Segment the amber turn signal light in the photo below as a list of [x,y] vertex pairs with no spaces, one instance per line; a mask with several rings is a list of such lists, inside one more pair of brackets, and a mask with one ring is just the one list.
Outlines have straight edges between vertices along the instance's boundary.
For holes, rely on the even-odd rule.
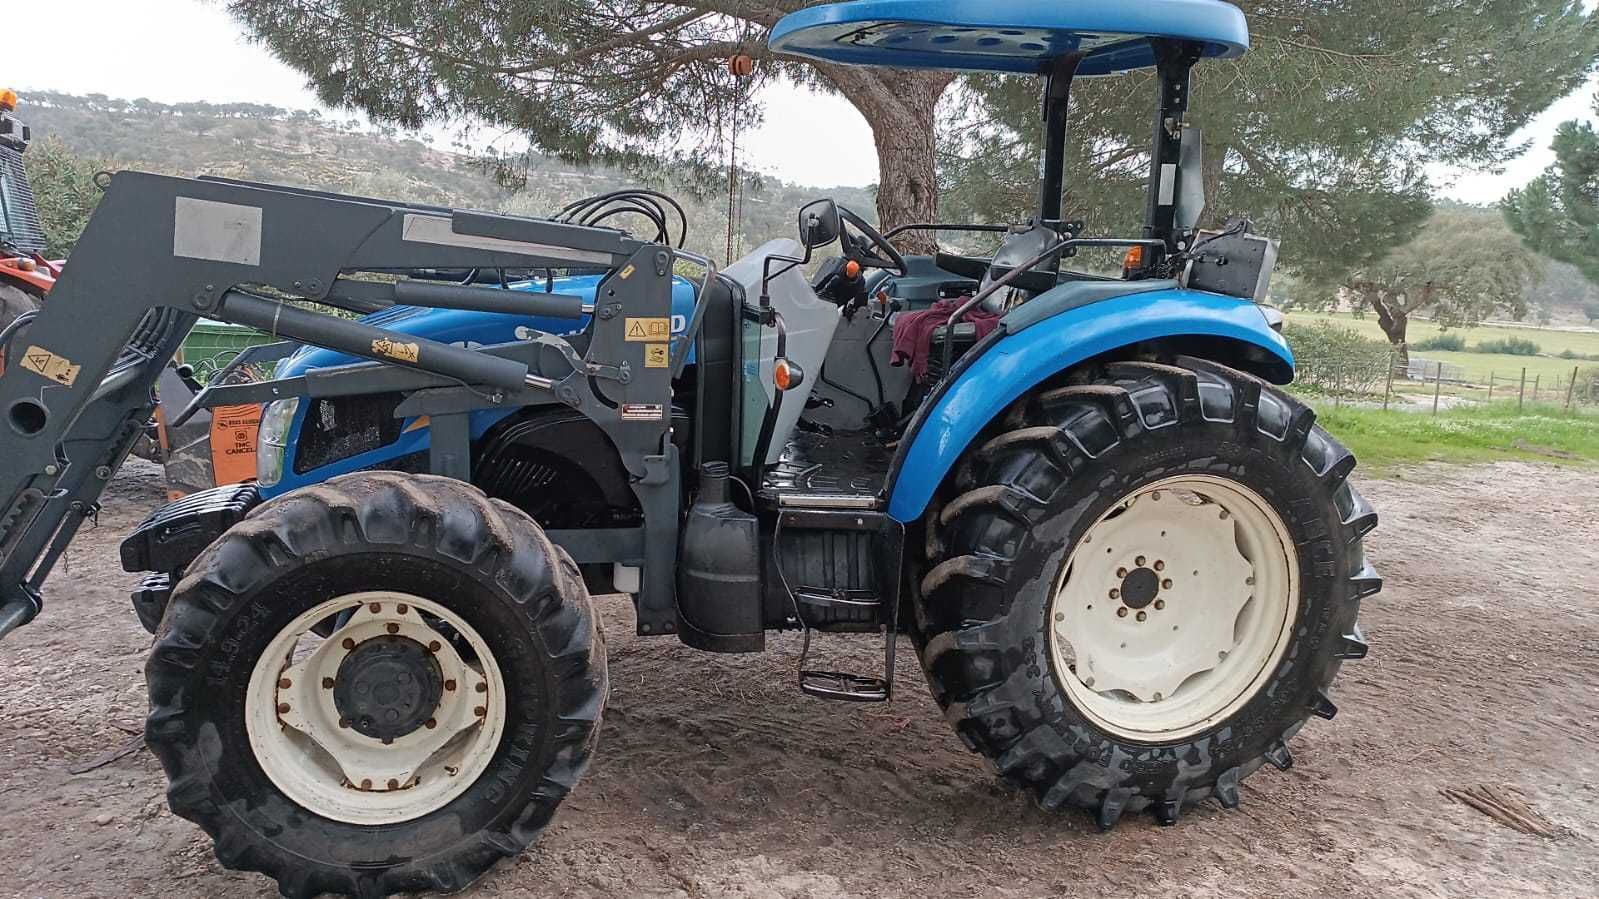
[[778,391],[786,392],[802,385],[804,380],[804,373],[801,367],[785,358],[779,358],[774,364],[774,384]]
[[1124,257],[1123,266],[1124,273],[1140,270],[1145,266],[1145,247],[1141,246],[1134,246],[1128,250]]

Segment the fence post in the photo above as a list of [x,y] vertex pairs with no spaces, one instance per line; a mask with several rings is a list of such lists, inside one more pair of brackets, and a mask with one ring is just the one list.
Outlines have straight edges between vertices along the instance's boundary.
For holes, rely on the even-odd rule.
[[1540,374],[1535,375],[1533,395],[1533,399],[1535,403],[1538,401],[1541,378],[1541,372]]
[[1518,396],[1518,413],[1524,409],[1526,381],[1526,369],[1524,366],[1521,371],[1520,386]]
[[1341,408],[1342,390],[1342,363],[1335,363],[1334,376],[1335,380],[1333,389],[1335,402],[1335,408]]
[[1491,370],[1490,375],[1490,380],[1487,400],[1490,404],[1493,398],[1495,382],[1495,375]]
[[1438,413],[1441,390],[1442,360],[1436,364],[1435,375],[1435,394],[1433,408],[1434,416]]
[[1578,366],[1574,366],[1571,381],[1568,390],[1565,405],[1565,411],[1569,413],[1571,410],[1579,368]]
[[1386,412],[1389,408],[1394,376],[1394,369],[1396,362],[1396,354],[1391,352],[1387,373],[1384,398],[1382,408]]

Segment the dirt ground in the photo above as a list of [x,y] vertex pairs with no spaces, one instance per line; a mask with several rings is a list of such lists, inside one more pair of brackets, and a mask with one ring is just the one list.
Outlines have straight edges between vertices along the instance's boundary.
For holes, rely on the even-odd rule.
[[[1200,807],[1170,829],[1140,815],[1101,835],[1084,814],[1050,815],[1005,788],[952,735],[925,691],[909,645],[902,643],[899,697],[891,704],[863,707],[804,699],[793,687],[798,641],[780,637],[763,657],[721,657],[696,653],[669,640],[636,639],[623,598],[599,599],[611,638],[612,693],[597,761],[539,844],[474,887],[475,896],[614,896],[773,899],[840,897],[1244,896],[1599,896],[1599,551],[1599,471],[1505,463],[1475,468],[1431,467],[1363,485],[1384,521],[1368,545],[1388,584],[1363,615],[1372,657],[1347,666],[1334,696],[1343,711],[1334,722],[1313,721],[1291,744],[1298,764],[1288,773],[1265,769],[1246,783],[1242,810]],[[274,896],[268,880],[222,870],[201,831],[166,811],[160,768],[137,741],[146,706],[141,666],[149,641],[132,614],[115,551],[119,538],[160,496],[155,469],[141,465],[118,478],[97,530],[86,531],[48,584],[49,605],[41,619],[0,645],[0,896]],[[1526,836],[1440,794],[1440,789],[1482,784],[1513,788],[1559,829],[1554,837]],[[873,643],[834,637],[820,645],[869,666]],[[71,771],[128,752],[82,775]]]

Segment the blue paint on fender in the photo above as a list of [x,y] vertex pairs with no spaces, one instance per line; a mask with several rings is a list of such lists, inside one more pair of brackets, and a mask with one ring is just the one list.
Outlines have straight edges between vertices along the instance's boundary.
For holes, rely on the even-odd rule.
[[1110,299],[1062,313],[1002,339],[968,367],[923,419],[896,480],[887,511],[900,523],[919,519],[940,483],[984,426],[1024,393],[1062,370],[1111,350],[1148,340],[1189,335],[1229,338],[1253,344],[1273,354],[1292,371],[1293,357],[1283,336],[1271,328],[1259,307],[1249,301],[1191,290],[1164,290]]

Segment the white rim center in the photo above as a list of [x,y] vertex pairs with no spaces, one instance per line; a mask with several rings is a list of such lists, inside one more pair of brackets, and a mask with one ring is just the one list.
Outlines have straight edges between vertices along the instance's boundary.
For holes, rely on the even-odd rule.
[[[254,667],[246,692],[246,725],[254,755],[269,779],[292,800],[313,813],[335,820],[366,825],[398,823],[427,815],[460,796],[484,773],[498,747],[506,719],[504,684],[497,662],[480,635],[458,615],[432,601],[396,592],[381,591],[350,594],[324,602],[297,617],[273,639]],[[334,698],[340,667],[355,649],[372,640],[415,641],[436,665],[442,683],[436,708],[425,723],[410,732],[385,740],[363,734],[341,715]],[[333,616],[341,616],[343,623],[326,639],[315,637],[310,628]],[[443,624],[465,641],[475,659],[469,663],[437,626]]]
[[1171,477],[1138,489],[1100,518],[1071,552],[1050,609],[1051,656],[1057,680],[1080,710],[1106,730],[1140,740],[1178,739],[1206,729],[1235,712],[1261,689],[1286,648],[1298,607],[1297,555],[1282,519],[1258,494],[1237,482],[1208,474]]

